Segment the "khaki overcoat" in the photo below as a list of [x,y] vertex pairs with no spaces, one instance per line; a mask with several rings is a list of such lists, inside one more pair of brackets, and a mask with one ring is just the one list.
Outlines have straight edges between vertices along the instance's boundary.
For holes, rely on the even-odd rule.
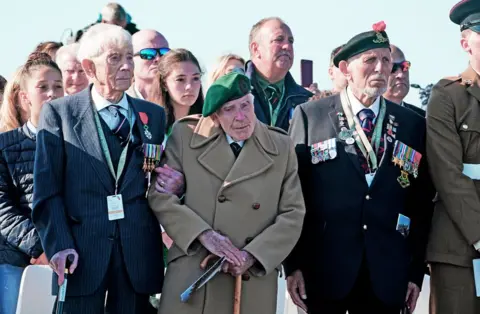
[[252,137],[246,141],[236,161],[222,129],[216,127],[211,119],[198,116],[189,116],[177,122],[169,139],[165,154],[168,165],[184,173],[186,182],[186,193],[182,204],[179,197],[156,192],[153,185],[149,192],[149,202],[158,219],[175,243],[169,251],[167,271],[160,303],[159,314],[225,314],[233,312],[234,278],[222,272],[194,294],[187,303],[181,303],[180,294],[192,284],[203,272],[198,265],[208,253],[196,238],[204,231],[212,229],[227,235],[234,245],[251,253],[258,262],[249,271],[250,279],[242,283],[241,314],[274,314],[276,310],[277,282],[279,266],[291,251],[298,240],[302,229],[305,207],[297,171],[297,160],[293,144],[284,131],[257,122]]

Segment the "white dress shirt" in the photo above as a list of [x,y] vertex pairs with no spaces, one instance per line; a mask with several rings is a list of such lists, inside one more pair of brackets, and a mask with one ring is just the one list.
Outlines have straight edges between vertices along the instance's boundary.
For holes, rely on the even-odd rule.
[[[99,114],[110,129],[113,130],[118,124],[118,117],[113,114],[108,108],[110,105],[114,105],[119,106],[119,109],[122,114],[129,119],[130,126],[135,123],[135,115],[130,116],[129,118],[128,113],[129,107],[130,105],[127,99],[126,93],[124,93],[122,99],[118,103],[114,104],[102,97],[96,90],[94,85],[91,90],[91,94],[95,107]],[[133,140],[133,133],[132,138]]]
[[375,118],[373,122],[374,124],[378,115],[380,107],[380,97],[377,97],[377,98],[370,107],[367,107],[360,102],[354,95],[350,88],[351,87],[347,87],[347,93],[352,109],[353,114],[356,116],[361,110],[366,109],[370,109],[374,112],[375,116]]
[[134,84],[134,90],[136,94],[137,98],[144,100],[145,100],[143,96],[137,87],[135,83]]
[[227,141],[230,146],[231,143],[235,143],[234,142],[238,144],[241,148],[243,148],[244,142],[245,141],[238,141],[238,142],[232,139],[234,138],[230,137],[227,133],[226,135]]
[[36,136],[37,132],[37,129],[30,121],[29,119],[27,122],[27,127],[31,133],[35,134]]

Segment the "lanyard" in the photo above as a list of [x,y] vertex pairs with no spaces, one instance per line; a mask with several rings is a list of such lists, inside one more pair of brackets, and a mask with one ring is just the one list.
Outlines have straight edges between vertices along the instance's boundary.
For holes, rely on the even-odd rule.
[[386,106],[385,101],[383,97],[381,97],[380,109],[380,113],[377,119],[374,131],[372,135],[372,142],[375,149],[375,154],[373,151],[372,145],[369,141],[357,117],[353,114],[350,102],[347,95],[346,88],[341,93],[341,99],[342,107],[344,111],[347,118],[348,123],[350,127],[354,127],[356,131],[359,136],[355,137],[355,140],[362,153],[366,159],[369,166],[371,170],[375,172],[378,167],[377,155],[380,144],[381,134],[383,126],[383,122],[386,114]]
[[[118,189],[118,183],[122,173],[125,167],[126,161],[126,157],[130,141],[129,139],[120,156],[119,163],[117,169],[117,173],[115,173],[111,156],[106,139],[100,120],[99,114],[95,108],[93,108],[94,112],[95,120],[101,146],[108,165],[111,173],[115,181],[115,195],[117,195]],[[132,120],[133,122],[133,112],[129,109],[127,115],[131,118],[129,119],[130,125],[130,136],[131,136],[133,128]]]
[[267,98],[268,105],[269,103],[269,108],[271,120],[271,126],[275,126],[279,113],[281,106],[282,108],[282,104],[284,97],[286,87],[284,86],[281,96],[276,108],[273,111],[273,107],[269,100]]

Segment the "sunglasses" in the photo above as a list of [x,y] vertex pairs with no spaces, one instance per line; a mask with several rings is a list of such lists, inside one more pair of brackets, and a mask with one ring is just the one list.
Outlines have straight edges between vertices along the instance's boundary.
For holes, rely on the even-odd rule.
[[152,60],[156,58],[157,54],[161,57],[162,56],[163,56],[170,51],[170,48],[163,47],[165,48],[148,48],[142,49],[137,53],[133,56],[140,56],[141,59],[148,60]]
[[408,61],[402,61],[404,62],[397,63],[393,63],[392,72],[393,73],[394,73],[399,69],[400,69],[404,72],[408,71],[410,69],[411,65],[412,64]]

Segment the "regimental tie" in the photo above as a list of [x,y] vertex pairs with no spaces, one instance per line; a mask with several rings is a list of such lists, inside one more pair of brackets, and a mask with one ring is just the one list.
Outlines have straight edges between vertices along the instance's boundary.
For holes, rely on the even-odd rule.
[[122,146],[126,145],[129,139],[130,133],[130,124],[126,116],[123,115],[119,109],[119,106],[115,105],[112,105],[108,107],[108,109],[116,118],[115,120],[116,124],[112,129],[113,133],[118,136],[122,143]]
[[[362,128],[370,143],[371,143],[374,130],[375,126],[373,122],[376,116],[374,112],[370,109],[362,109],[357,115],[361,123]],[[360,163],[365,172],[366,173],[370,173],[369,167],[366,159],[356,144],[355,146]],[[383,135],[380,139],[380,146],[378,149],[377,159],[379,164],[384,152],[384,140]],[[376,147],[373,147],[374,152],[376,149]]]
[[280,100],[280,92],[277,86],[273,85],[268,85],[265,91],[267,98],[267,99],[272,107],[272,110],[275,110]]
[[233,141],[230,145],[230,146],[235,157],[236,158],[238,157],[242,149],[242,148],[238,143],[234,142]]

